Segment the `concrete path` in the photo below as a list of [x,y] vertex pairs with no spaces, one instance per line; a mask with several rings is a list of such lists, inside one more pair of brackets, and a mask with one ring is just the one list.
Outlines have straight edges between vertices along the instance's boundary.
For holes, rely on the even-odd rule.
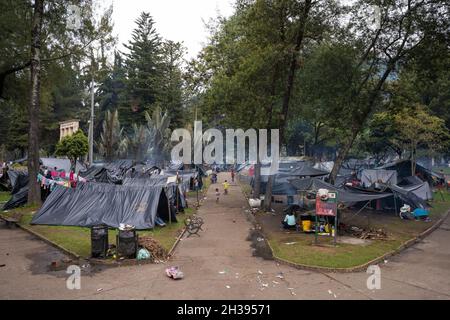
[[[239,186],[231,185],[229,195],[221,195],[220,203],[215,202],[215,187],[223,189],[221,183],[225,179],[231,180],[228,173],[219,174],[219,183],[210,187],[199,213],[206,223],[200,237],[193,236],[182,240],[175,253],[175,257],[165,265],[148,265],[113,268],[84,268],[81,281],[81,290],[67,290],[66,285],[67,273],[47,271],[49,262],[63,256],[60,252],[21,230],[9,230],[0,225],[0,265],[5,264],[0,270],[0,299],[7,299],[284,299],[383,299],[387,298],[414,299],[450,299],[450,220],[424,241],[392,259],[381,267],[381,290],[368,290],[366,284],[368,273],[325,274],[300,270],[252,256],[250,244],[246,239],[251,227],[244,214],[246,203]],[[178,265],[185,274],[185,280],[174,281],[165,276],[164,270],[169,265]]]

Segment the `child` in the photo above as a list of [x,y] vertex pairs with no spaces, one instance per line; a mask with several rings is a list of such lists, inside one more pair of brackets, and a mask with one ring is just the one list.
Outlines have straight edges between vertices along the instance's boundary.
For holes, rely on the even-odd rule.
[[224,194],[228,194],[229,183],[228,183],[226,179],[225,182],[223,184],[224,190]]
[[220,194],[219,190],[220,189],[216,188],[216,203],[218,203],[219,202]]

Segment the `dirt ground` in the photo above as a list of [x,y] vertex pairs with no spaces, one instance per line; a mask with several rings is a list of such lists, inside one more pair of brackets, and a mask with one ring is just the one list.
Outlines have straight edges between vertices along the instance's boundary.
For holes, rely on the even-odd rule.
[[[253,250],[248,239],[252,226],[245,216],[246,201],[238,185],[231,184],[229,195],[222,195],[218,204],[215,200],[214,190],[217,186],[222,190],[221,182],[225,179],[231,180],[228,173],[221,173],[219,177],[219,183],[210,187],[203,204],[198,213],[205,221],[200,237],[194,236],[183,239],[177,248],[173,259],[165,264],[152,264],[114,268],[94,267],[84,264],[80,290],[69,290],[66,286],[66,271],[50,271],[48,266],[51,261],[64,257],[59,251],[19,229],[7,229],[0,224],[0,299],[7,299],[387,299],[450,299],[450,219],[424,241],[400,254],[381,266],[381,290],[367,290],[368,273],[330,274],[300,270],[279,264],[274,261],[253,256]],[[186,276],[183,280],[174,281],[165,276],[164,269],[168,266],[179,266]]]

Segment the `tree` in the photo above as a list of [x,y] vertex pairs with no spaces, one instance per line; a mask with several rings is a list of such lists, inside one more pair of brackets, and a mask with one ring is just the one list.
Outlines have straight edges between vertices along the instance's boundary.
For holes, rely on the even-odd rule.
[[132,126],[132,131],[130,135],[126,139],[126,147],[128,156],[137,161],[143,161],[148,157],[148,153],[150,141],[150,132],[146,125],[138,125],[134,123]]
[[100,140],[97,145],[98,150],[101,155],[105,160],[110,161],[118,157],[125,152],[126,148],[126,141],[124,137],[123,130],[120,125],[118,111],[116,110],[112,112],[106,110],[105,119],[103,122],[103,128],[102,132],[100,136]]
[[183,107],[183,91],[182,64],[183,55],[185,50],[181,43],[168,40],[162,43],[162,54],[160,87],[158,91],[157,99],[163,110],[167,111],[171,117],[171,121],[170,125],[171,129],[182,128],[185,122],[185,111]]
[[[335,116],[344,119],[345,126],[341,127],[344,134],[330,177],[331,182],[334,182],[341,166],[358,136],[364,129],[371,116],[376,110],[385,105],[387,101],[384,90],[392,75],[402,64],[406,64],[416,55],[416,48],[426,41],[434,34],[445,34],[448,29],[448,19],[443,19],[443,15],[448,14],[448,8],[445,1],[426,1],[404,0],[402,1],[386,1],[380,6],[379,24],[371,25],[367,23],[369,17],[374,15],[372,4],[365,1],[359,1],[351,9],[352,18],[349,24],[350,33],[346,40],[353,43],[352,47],[357,48],[355,60],[354,76],[349,79],[349,89],[342,104],[337,105]],[[323,81],[325,82],[334,80],[328,78]]]
[[[114,61],[112,69],[103,79],[97,91],[97,99],[99,103],[99,109],[100,113],[97,117],[98,120],[96,128],[96,136],[98,136],[102,129],[104,117],[106,111],[118,110],[122,108],[122,105],[126,104],[126,71],[122,56],[117,50],[114,54]],[[120,123],[125,123],[124,115],[120,112],[119,117]]]
[[120,111],[124,120],[122,124],[127,128],[131,128],[131,123],[144,124],[144,112],[150,108],[156,102],[157,98],[160,76],[161,52],[161,39],[154,26],[154,21],[149,13],[142,12],[140,16],[135,22],[137,26],[133,31],[131,40],[125,46],[129,52],[123,54],[126,59],[127,81],[127,103],[123,105]]
[[43,22],[44,4],[44,0],[35,0],[32,26],[31,49],[31,82],[30,93],[29,116],[28,153],[28,173],[30,177],[29,185],[28,202],[30,204],[40,204],[41,200],[40,193],[40,187],[36,179],[39,169],[39,124],[40,100],[41,56],[41,35]]
[[170,125],[170,115],[166,112],[163,114],[160,108],[156,107],[153,112],[151,117],[147,111],[145,114],[145,118],[147,122],[147,127],[150,139],[149,142],[149,154],[150,158],[158,163],[162,163],[164,161],[168,159],[170,150],[170,139],[171,131],[169,127]]
[[84,134],[82,130],[78,130],[77,132],[72,135],[64,137],[56,146],[56,150],[55,152],[57,156],[66,156],[70,160],[71,164],[71,170],[75,170],[76,166],[76,160],[84,156],[88,153],[88,139]]
[[445,150],[448,145],[450,135],[445,125],[445,121],[438,117],[431,115],[427,109],[420,105],[416,105],[409,108],[405,108],[393,116],[394,120],[394,124],[398,129],[399,137],[393,142],[399,145],[403,149],[409,151],[412,166],[411,171],[414,175],[416,167],[416,158],[418,147],[427,148],[433,152]]

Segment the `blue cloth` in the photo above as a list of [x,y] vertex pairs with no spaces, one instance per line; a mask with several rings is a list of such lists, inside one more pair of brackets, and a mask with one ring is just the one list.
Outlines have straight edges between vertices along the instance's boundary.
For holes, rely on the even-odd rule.
[[285,222],[289,225],[291,226],[295,226],[296,224],[296,222],[295,215],[286,215],[284,221]]
[[428,210],[423,209],[419,208],[416,208],[413,212],[414,217],[421,217],[428,216],[429,214]]

